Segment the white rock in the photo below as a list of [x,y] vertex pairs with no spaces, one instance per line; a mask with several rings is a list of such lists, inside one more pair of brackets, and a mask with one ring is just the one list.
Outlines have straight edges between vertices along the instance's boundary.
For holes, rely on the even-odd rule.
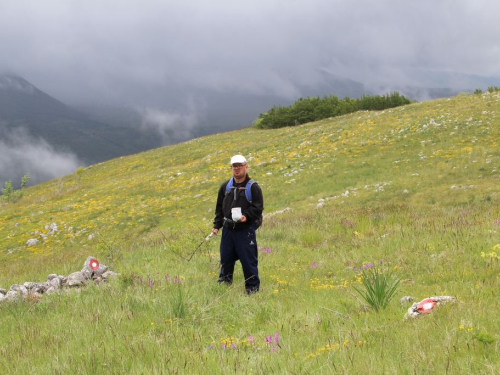
[[38,284],[31,290],[34,294],[35,293],[43,294],[49,287],[48,283],[44,283],[42,284]]
[[71,287],[77,286],[81,286],[85,284],[85,280],[86,280],[84,276],[81,272],[74,272],[67,277],[67,285]]
[[49,284],[49,288],[52,287],[56,289],[61,289],[62,285],[61,279],[58,277],[51,279],[48,284]]
[[94,271],[94,275],[98,276],[102,276],[104,273],[108,271],[108,267],[102,264],[100,264],[97,270]]
[[56,223],[54,223],[50,224],[51,225],[45,227],[45,229],[49,229],[48,235],[49,233],[49,235],[54,233],[58,231],[58,228]]
[[80,271],[86,280],[93,278],[92,277],[93,271],[87,266]]
[[28,247],[36,245],[39,242],[38,239],[32,238],[34,239],[29,239],[26,243],[26,244]]
[[19,292],[11,290],[10,291],[9,290],[5,296],[5,299],[9,301],[14,301],[20,298]]
[[418,306],[422,303],[427,299],[433,300],[435,302],[436,306],[438,306],[445,303],[450,303],[456,302],[456,297],[448,296],[434,296],[426,298],[418,303],[413,303],[413,304],[408,310],[404,317],[404,320],[407,320],[409,318],[415,318],[422,315],[422,313],[419,309]]
[[23,285],[25,288],[29,290],[34,288],[37,284],[33,282],[25,282]]

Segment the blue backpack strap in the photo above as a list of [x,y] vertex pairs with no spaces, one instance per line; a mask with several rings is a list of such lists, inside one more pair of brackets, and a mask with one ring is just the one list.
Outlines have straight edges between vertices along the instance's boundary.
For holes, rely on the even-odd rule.
[[[251,189],[252,186],[256,181],[252,179],[250,179],[247,184],[245,188],[245,195],[249,203],[250,202],[251,204],[252,200],[252,196]],[[226,186],[225,193],[226,195],[230,193],[231,189],[232,188],[234,183],[234,179],[232,177],[228,182]],[[236,200],[236,195],[235,198]]]
[[256,181],[252,179],[250,179],[247,184],[245,190],[245,194],[247,199],[251,204],[252,200],[252,196],[251,189],[252,186]]
[[226,195],[229,194],[230,191],[232,186],[233,186],[234,180],[233,182],[233,178],[231,178],[228,182],[226,186]]

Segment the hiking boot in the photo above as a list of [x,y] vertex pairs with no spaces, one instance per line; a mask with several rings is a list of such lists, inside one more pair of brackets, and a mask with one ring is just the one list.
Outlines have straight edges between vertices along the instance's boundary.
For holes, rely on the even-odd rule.
[[258,287],[253,287],[255,288],[246,289],[246,291],[247,295],[251,295],[256,293],[260,290],[259,289]]
[[221,284],[223,284],[228,285],[228,286],[232,284],[232,280],[229,280],[225,278],[219,278],[218,281],[219,286]]

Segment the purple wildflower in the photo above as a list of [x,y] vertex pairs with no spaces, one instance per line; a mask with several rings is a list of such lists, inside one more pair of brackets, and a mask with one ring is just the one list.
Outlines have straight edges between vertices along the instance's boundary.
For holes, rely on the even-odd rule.
[[236,349],[236,345],[233,343],[231,343],[231,347],[232,349]]
[[248,337],[248,341],[249,343],[253,343],[254,341],[254,339],[252,335],[249,335]]
[[492,224],[496,225],[500,225],[500,220],[496,221]]
[[276,351],[278,346],[279,346],[279,333],[277,332],[273,335],[268,336],[265,338],[266,342],[267,343],[271,345],[271,352],[275,352]]

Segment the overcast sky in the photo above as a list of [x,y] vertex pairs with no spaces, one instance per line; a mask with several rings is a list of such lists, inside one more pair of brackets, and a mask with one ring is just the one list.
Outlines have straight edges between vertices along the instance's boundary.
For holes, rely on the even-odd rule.
[[[114,104],[135,110],[139,117],[137,128],[156,131],[165,144],[186,140],[201,133],[199,129],[216,132],[249,124],[259,113],[285,101],[290,103],[302,96],[337,94],[318,90],[327,77],[358,81],[368,93],[383,94],[406,87],[419,88],[486,89],[488,85],[500,85],[500,0],[248,0],[0,0],[0,73],[11,72],[21,76],[46,93],[70,105]],[[47,179],[73,172],[80,163],[72,154],[62,154],[42,139],[38,143],[22,128],[0,141],[0,175],[20,181],[16,173],[27,170],[33,178]],[[37,160],[51,160],[40,164]]]
[[126,103],[178,99],[177,93],[194,95],[201,90],[205,92],[272,94],[292,99],[300,97],[300,85],[315,86],[327,72],[341,78],[350,78],[371,87],[398,85],[460,85],[460,80],[468,75],[500,77],[500,2],[496,0],[364,0],[360,1],[316,0],[259,0],[245,1],[223,0],[198,1],[144,0],[0,0],[0,69],[17,73],[44,91],[63,101],[71,103],[88,101]]

